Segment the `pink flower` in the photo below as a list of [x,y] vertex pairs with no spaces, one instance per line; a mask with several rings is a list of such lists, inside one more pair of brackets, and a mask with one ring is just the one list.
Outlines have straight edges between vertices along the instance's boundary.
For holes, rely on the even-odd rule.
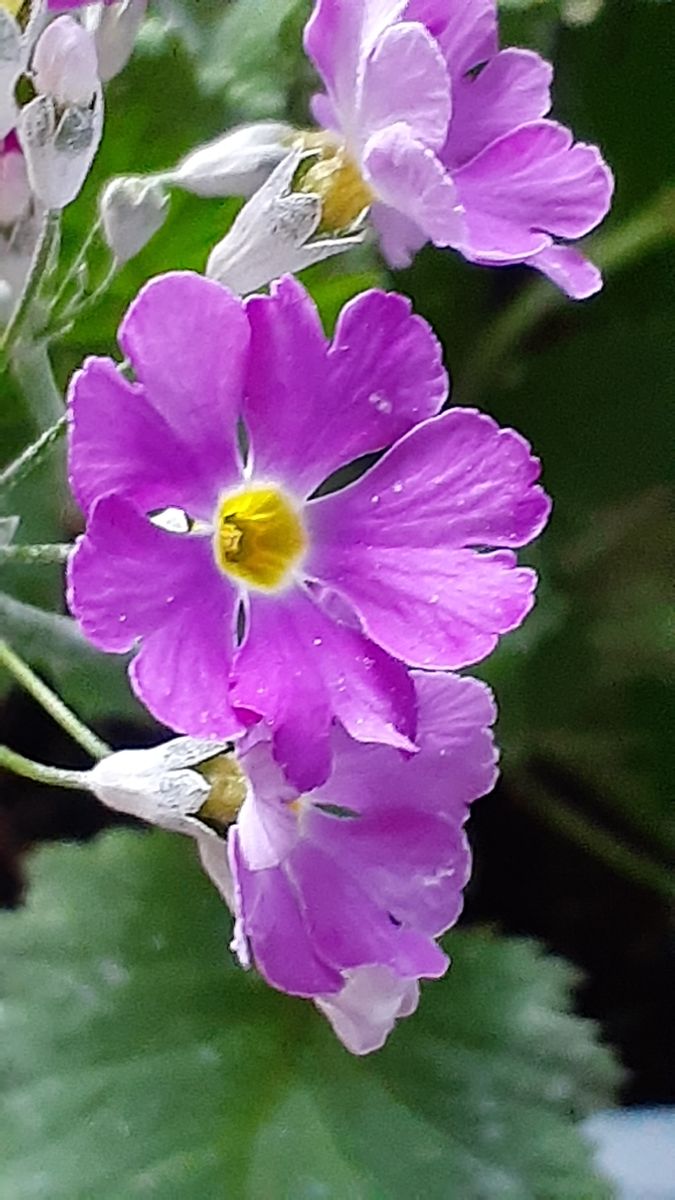
[[338,1035],[354,1053],[366,1053],[382,1045],[396,1018],[412,1013],[417,1004],[419,978],[439,978],[449,962],[434,940],[457,921],[470,871],[470,853],[463,827],[472,801],[492,789],[496,776],[496,755],[490,730],[495,714],[489,690],[477,681],[452,675],[414,673],[419,709],[418,754],[407,756],[389,747],[359,744],[337,728],[333,731],[333,767],[325,784],[301,796],[288,785],[272,757],[270,743],[255,730],[238,747],[238,761],[248,780],[248,795],[228,836],[229,868],[224,844],[216,839],[200,840],[204,864],[237,916],[234,946],[244,966],[252,961],[271,987],[314,1000],[332,1023]]
[[470,261],[495,266],[522,263],[538,268],[574,298],[586,298],[601,287],[601,273],[568,243],[589,233],[608,213],[614,180],[596,147],[576,142],[567,128],[549,119],[552,68],[534,52],[516,49],[499,50],[496,0],[319,0],[305,30],[305,46],[327,89],[313,99],[315,119],[342,143],[372,202],[372,215],[386,259],[394,266],[405,266],[425,242],[456,248]]
[[[120,345],[136,376],[133,383],[108,359],[89,359],[70,387],[70,465],[73,490],[87,517],[87,532],[74,552],[69,569],[69,604],[89,639],[104,650],[123,653],[140,646],[129,673],[136,692],[156,717],[180,732],[222,739],[263,718],[274,731],[274,753],[295,786],[304,790],[325,780],[330,770],[332,720],[337,719],[354,739],[412,749],[416,733],[416,696],[406,666],[453,670],[489,655],[501,634],[519,625],[533,604],[534,572],[518,567],[514,550],[534,538],[546,522],[550,502],[536,482],[540,467],[523,438],[473,410],[454,409],[437,415],[447,396],[447,379],[433,333],[401,296],[371,290],[344,307],[332,343],[325,337],[313,302],[290,276],[244,303],[210,279],[182,273],[159,277],[144,288],[121,324]],[[389,452],[350,485],[317,497],[317,489],[339,468],[389,446]]]

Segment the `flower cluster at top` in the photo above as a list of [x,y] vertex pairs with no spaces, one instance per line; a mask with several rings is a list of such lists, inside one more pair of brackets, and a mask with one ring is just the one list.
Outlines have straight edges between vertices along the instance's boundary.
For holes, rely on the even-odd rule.
[[[248,200],[207,261],[205,275],[173,272],[150,281],[133,301],[118,331],[123,363],[90,357],[72,381],[69,398],[71,485],[87,522],[68,566],[68,605],[89,640],[103,651],[131,655],[130,684],[152,715],[183,737],[152,750],[114,753],[91,771],[91,787],[106,804],[196,838],[205,867],[235,915],[234,949],[274,987],[314,1000],[349,1049],[362,1054],[382,1044],[397,1018],[414,1011],[421,979],[441,976],[448,963],[436,939],[458,919],[471,861],[463,828],[471,802],[491,789],[496,773],[493,700],[485,685],[455,673],[483,660],[532,608],[536,576],[517,556],[544,528],[551,504],[538,482],[540,466],[523,437],[476,410],[447,407],[449,386],[437,339],[403,296],[370,290],[346,304],[329,339],[312,300],[293,274],[375,233],[387,263],[400,268],[428,241],[484,266],[531,265],[576,299],[600,288],[600,274],[571,243],[593,229],[608,211],[614,181],[598,150],[550,119],[552,68],[533,52],[499,48],[496,0],[316,0],[303,43],[324,87],[312,100],[316,128],[299,130],[275,121],[242,127],[193,152],[163,175],[113,179],[101,195],[100,224],[117,267],[161,227],[171,186],[205,196],[243,195]],[[21,25],[14,4],[0,7],[0,278],[19,292],[46,211],[61,208],[79,193],[102,131],[101,86],[127,59],[146,1],[39,0]],[[36,96],[19,109],[15,84],[27,72]]]
[[[441,975],[447,962],[433,939],[457,919],[469,854],[462,830],[469,802],[492,787],[496,762],[489,731],[494,709],[485,686],[449,673],[486,657],[502,634],[520,624],[532,605],[535,573],[517,563],[516,550],[538,535],[548,516],[549,500],[538,484],[539,465],[523,438],[472,409],[443,408],[449,388],[436,338],[403,297],[374,289],[345,305],[329,342],[307,291],[290,276],[244,302],[214,281],[187,272],[151,280],[131,306],[118,335],[126,365],[90,358],[70,386],[70,474],[88,525],[69,562],[69,605],[89,639],[106,652],[137,651],[130,668],[132,686],[157,719],[192,738],[237,742],[237,760],[217,757],[208,797],[197,791],[200,842],[206,867],[237,914],[236,952],[276,987],[317,1000],[349,1047],[362,1052],[382,1043],[394,1019],[415,1007],[418,978]],[[106,802],[126,806],[112,785],[125,753],[100,765]],[[378,461],[359,472],[368,454]]]

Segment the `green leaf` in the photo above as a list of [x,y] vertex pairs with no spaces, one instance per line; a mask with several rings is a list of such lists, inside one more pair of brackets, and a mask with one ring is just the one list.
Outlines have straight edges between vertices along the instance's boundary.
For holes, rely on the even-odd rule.
[[0,916],[3,969],[3,1034],[0,1051],[5,1194],[16,1200],[127,1200],[137,1196],[305,1200],[386,1200],[416,1196],[475,1200],[600,1200],[610,1194],[590,1170],[590,1153],[573,1122],[606,1101],[617,1073],[610,1057],[595,1041],[591,1026],[567,1013],[572,971],[527,942],[502,940],[482,933],[455,934],[449,942],[455,965],[447,979],[424,989],[420,1011],[397,1030],[385,1050],[364,1060],[350,1057],[309,1004],[278,995],[229,962],[229,918],[213,890],[199,873],[191,845],[164,835],[110,834],[92,846],[43,849],[34,866],[34,885],[26,911]]

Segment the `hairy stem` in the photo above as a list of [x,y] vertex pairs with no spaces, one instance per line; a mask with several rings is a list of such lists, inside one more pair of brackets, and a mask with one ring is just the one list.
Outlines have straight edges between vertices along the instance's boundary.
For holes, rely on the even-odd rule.
[[20,544],[12,544],[0,548],[0,561],[11,562],[29,565],[49,565],[65,563],[72,548],[70,544],[55,543],[42,545]]
[[9,647],[6,642],[0,639],[0,666],[4,666],[49,714],[92,758],[99,760],[111,753],[111,748],[83,723],[47,685],[36,675],[25,661]]
[[88,790],[88,772],[72,771],[49,766],[32,761],[0,744],[0,769],[4,769],[22,777],[43,784],[64,788],[83,790]]
[[0,493],[7,495],[16,486],[24,481],[35,468],[39,467],[52,448],[64,434],[67,426],[67,419],[64,412],[33,444],[29,446],[11,463],[0,472]]
[[6,362],[12,348],[21,333],[24,324],[32,306],[40,291],[42,283],[52,264],[53,255],[59,240],[61,216],[59,210],[50,210],[45,215],[44,222],[24,287],[0,342],[0,365]]

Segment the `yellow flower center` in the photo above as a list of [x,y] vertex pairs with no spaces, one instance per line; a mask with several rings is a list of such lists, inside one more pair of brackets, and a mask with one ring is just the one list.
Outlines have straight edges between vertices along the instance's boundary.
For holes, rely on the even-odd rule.
[[0,0],[0,7],[11,13],[12,15],[16,15],[23,6],[25,0]]
[[300,131],[294,137],[292,146],[316,152],[316,157],[309,160],[309,166],[301,170],[293,191],[319,195],[322,205],[322,216],[318,231],[327,234],[339,234],[349,229],[373,201],[374,195],[361,176],[359,169],[344,145],[328,133],[316,131]]
[[247,795],[247,786],[246,777],[233,755],[221,755],[205,763],[198,769],[211,785],[211,791],[198,813],[200,819],[220,833],[225,833],[230,825],[235,821]]
[[223,497],[218,508],[214,540],[214,551],[217,563],[224,572],[260,590],[273,591],[282,586],[306,548],[306,537],[299,515],[285,496],[276,487],[264,486],[251,488]]

